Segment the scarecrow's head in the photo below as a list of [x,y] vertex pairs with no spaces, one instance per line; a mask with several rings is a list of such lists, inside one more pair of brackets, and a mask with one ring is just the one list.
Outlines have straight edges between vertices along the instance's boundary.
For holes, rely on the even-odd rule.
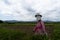
[[39,16],[41,17],[43,16],[39,14],[41,13],[37,13],[35,16],[35,17]]

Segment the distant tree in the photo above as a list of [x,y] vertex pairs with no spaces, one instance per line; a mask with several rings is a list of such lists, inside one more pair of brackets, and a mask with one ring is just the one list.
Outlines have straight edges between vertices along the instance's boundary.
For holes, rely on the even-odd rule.
[[2,19],[1,21],[0,19],[0,23],[3,23]]

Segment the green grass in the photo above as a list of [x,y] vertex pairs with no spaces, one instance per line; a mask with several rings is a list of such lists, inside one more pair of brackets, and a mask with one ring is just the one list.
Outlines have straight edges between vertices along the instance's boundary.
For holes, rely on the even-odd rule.
[[0,40],[22,40],[23,38],[26,34],[18,30],[13,30],[5,29],[1,28],[0,31]]
[[[40,36],[42,35],[34,35],[34,33],[32,31],[36,23],[12,23],[14,24],[2,23],[0,25],[0,40],[49,40],[47,39],[56,40],[60,40],[60,23],[56,22],[57,23],[51,22],[53,23],[45,23],[45,26],[49,29],[47,30],[51,30],[51,34],[48,38],[46,35]],[[53,29],[53,30],[52,31],[52,29]]]

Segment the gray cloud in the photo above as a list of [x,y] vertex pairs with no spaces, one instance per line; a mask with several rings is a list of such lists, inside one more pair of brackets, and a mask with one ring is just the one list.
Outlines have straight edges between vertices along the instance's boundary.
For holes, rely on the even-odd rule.
[[[0,17],[0,19],[5,20],[11,20],[9,19],[14,20],[12,19],[17,20],[29,21],[32,20],[30,21],[35,20],[36,20],[34,16],[38,11],[42,16],[43,14],[42,20],[46,20],[55,21],[60,21],[60,0],[0,0],[0,10],[1,14],[0,15],[3,15],[1,16]],[[7,17],[8,17],[8,18],[7,19]]]
[[5,4],[10,5],[12,4],[7,0],[3,0]]

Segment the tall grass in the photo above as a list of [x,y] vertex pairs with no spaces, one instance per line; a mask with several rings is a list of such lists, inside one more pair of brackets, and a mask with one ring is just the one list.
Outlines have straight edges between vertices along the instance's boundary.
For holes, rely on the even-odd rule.
[[4,29],[0,29],[0,40],[23,40],[23,38],[26,34],[17,30],[16,32],[16,30],[12,30]]
[[[49,39],[50,38],[45,35],[34,35],[32,34],[31,36],[30,32],[33,30],[26,30],[29,31],[28,34],[24,31],[17,30],[13,30],[12,28],[12,30],[7,28],[8,27],[15,27],[19,26],[20,27],[21,26],[26,27],[26,25],[25,26],[23,22],[22,25],[18,23],[16,24],[6,24],[2,23],[4,24],[0,24],[0,40],[49,40]],[[49,23],[51,24],[47,23],[44,25],[49,26],[50,26],[50,24],[54,25],[51,27],[54,27],[54,30],[52,31],[52,35],[50,40],[56,40],[60,40],[60,23]],[[31,24],[25,23],[29,25],[27,25],[29,28],[31,25],[31,27],[35,25],[34,23],[29,23]],[[32,24],[33,24],[34,25],[32,25]]]

